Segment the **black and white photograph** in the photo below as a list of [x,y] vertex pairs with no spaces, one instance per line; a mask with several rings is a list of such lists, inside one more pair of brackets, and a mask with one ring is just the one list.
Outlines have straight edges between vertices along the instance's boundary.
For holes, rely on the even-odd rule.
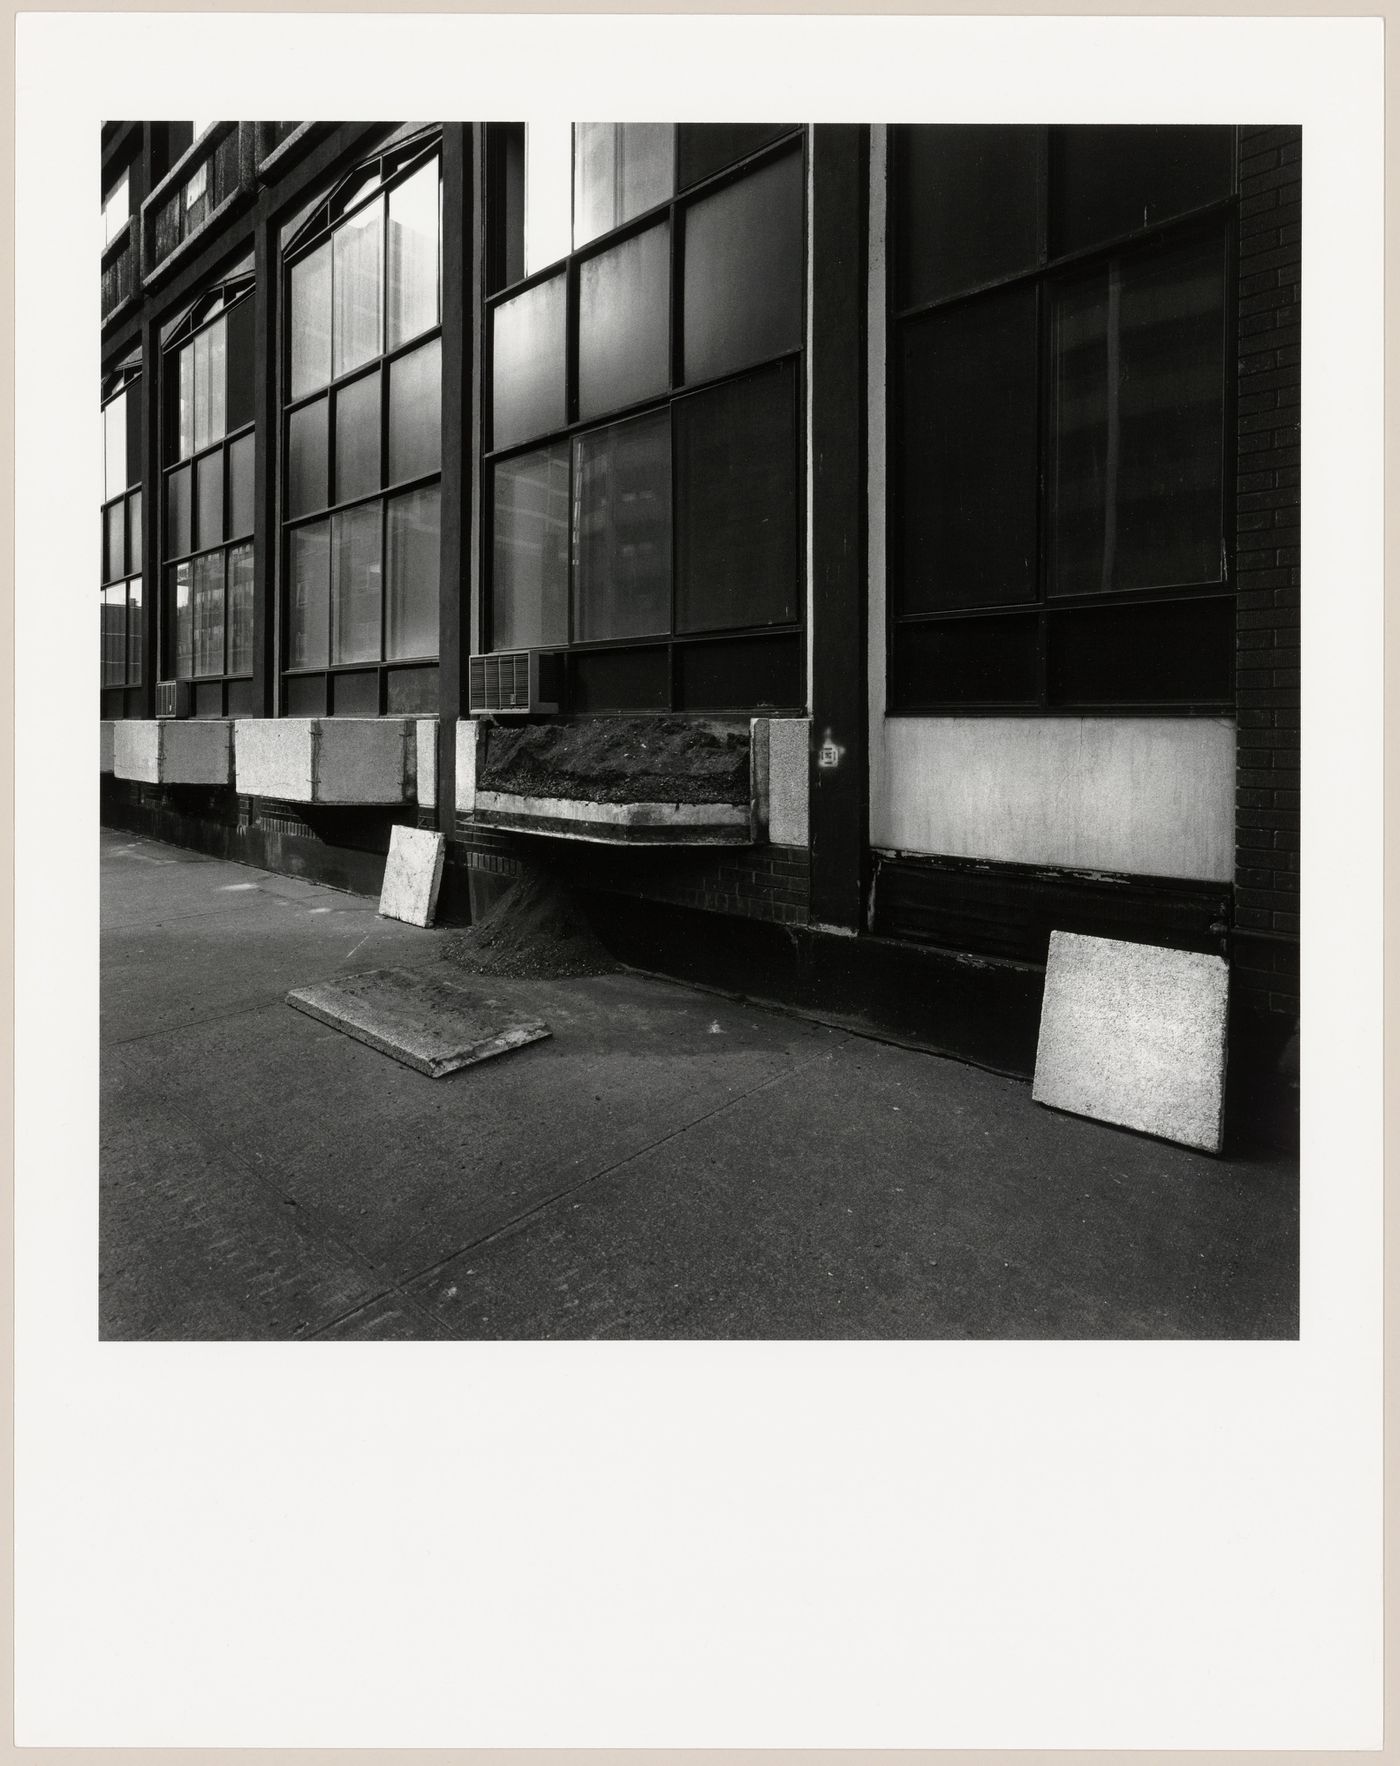
[[113,121],[102,126],[102,1329],[103,1338],[1290,1338],[1298,1332],[1301,129],[1297,125],[311,122]]
[[729,13],[689,11],[23,13],[15,30],[15,1722],[19,1748],[646,1751],[1368,1751],[1382,1742],[1385,362],[1384,29],[1366,18]]

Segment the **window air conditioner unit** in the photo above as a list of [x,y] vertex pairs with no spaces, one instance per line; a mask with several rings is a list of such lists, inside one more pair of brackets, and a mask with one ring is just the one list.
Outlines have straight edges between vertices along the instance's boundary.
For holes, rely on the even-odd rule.
[[565,658],[562,653],[524,650],[484,655],[472,655],[469,660],[469,710],[472,715],[487,713],[510,714],[554,713],[560,710],[563,700]]
[[156,689],[156,714],[158,718],[188,718],[192,713],[192,688],[189,680],[158,681]]

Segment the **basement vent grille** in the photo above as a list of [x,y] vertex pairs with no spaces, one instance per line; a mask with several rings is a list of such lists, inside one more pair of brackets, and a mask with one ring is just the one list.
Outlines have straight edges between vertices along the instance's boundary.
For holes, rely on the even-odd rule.
[[562,698],[564,658],[559,652],[517,651],[471,656],[469,662],[469,708],[472,713],[498,713],[522,715],[558,712]]

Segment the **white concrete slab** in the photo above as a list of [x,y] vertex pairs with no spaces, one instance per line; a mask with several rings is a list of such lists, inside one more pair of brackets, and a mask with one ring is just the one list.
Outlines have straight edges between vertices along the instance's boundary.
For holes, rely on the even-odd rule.
[[236,787],[242,793],[300,803],[381,805],[415,801],[418,719],[392,716],[388,718],[240,719],[235,725]]
[[805,846],[809,844],[809,766],[810,720],[803,718],[769,719],[768,770],[768,838],[774,845]]
[[379,915],[422,927],[433,924],[444,864],[445,837],[439,832],[396,825],[392,829],[379,906]]
[[288,993],[287,1004],[434,1079],[551,1035],[543,1021],[511,1013],[434,973],[387,969],[320,982]]
[[228,785],[232,777],[232,724],[226,719],[175,719],[143,720],[118,720],[114,735],[114,773],[118,777],[141,783],[169,785]]
[[421,718],[416,721],[415,735],[416,751],[416,795],[419,806],[428,808],[435,807],[437,795],[437,746],[438,720],[434,718]]
[[456,727],[455,807],[458,813],[469,817],[474,814],[476,801],[476,770],[478,743],[478,720],[462,718],[458,720]]
[[1055,931],[1051,936],[1032,1096],[1037,1102],[1211,1152],[1220,1151],[1223,1125],[1228,967],[1221,957]]

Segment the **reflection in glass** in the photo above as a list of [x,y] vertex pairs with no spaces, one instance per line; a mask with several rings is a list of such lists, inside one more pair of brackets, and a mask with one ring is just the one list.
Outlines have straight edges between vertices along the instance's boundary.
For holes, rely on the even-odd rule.
[[344,502],[378,489],[380,485],[380,373],[376,371],[337,391],[335,399],[336,453],[335,502]]
[[187,561],[176,565],[169,574],[171,585],[170,599],[174,610],[175,640],[175,670],[177,678],[188,679],[193,672],[194,641],[191,599],[191,563]]
[[125,583],[108,585],[101,593],[101,678],[103,686],[121,685],[125,682],[126,630]]
[[801,154],[794,151],[700,200],[685,213],[684,370],[687,382],[706,379],[794,349],[801,344],[803,280],[803,203]]
[[228,554],[228,651],[227,672],[231,675],[247,675],[252,671],[254,566],[252,544],[246,543],[232,548]]
[[142,671],[141,660],[143,637],[142,610],[142,584],[139,577],[127,582],[127,683],[139,683]]
[[231,444],[228,451],[228,533],[231,539],[253,533],[255,488],[254,477],[254,435],[248,434]]
[[669,227],[665,222],[584,261],[579,268],[578,402],[580,418],[586,420],[665,391],[670,384],[669,269]]
[[328,653],[328,624],[330,533],[328,521],[295,530],[289,535],[289,571],[290,585],[288,619],[289,667],[325,667]]
[[208,445],[211,440],[210,420],[212,407],[211,386],[211,349],[213,330],[212,326],[198,333],[192,343],[193,363],[194,451],[199,451]]
[[128,394],[124,391],[103,408],[105,469],[104,474],[104,502],[115,496],[127,487],[126,403]]
[[292,413],[288,423],[288,512],[292,517],[325,507],[328,500],[328,474],[327,401],[323,398]]
[[529,275],[567,255],[571,244],[571,125],[567,122],[532,122],[526,125],[524,274]]
[[669,630],[671,591],[671,461],[669,413],[663,412],[578,437],[575,442],[575,638],[581,641],[662,634]]
[[675,126],[671,124],[579,123],[574,130],[574,246],[580,246],[667,199],[675,190]]
[[1051,593],[1087,593],[1216,582],[1221,578],[1224,250],[1218,235],[1137,259],[1116,259],[1052,293]]
[[565,417],[565,277],[561,274],[499,305],[492,314],[492,446],[500,449],[564,425]]
[[178,352],[178,439],[177,458],[186,459],[193,453],[195,445],[195,398],[194,393],[195,359],[194,345],[190,342]]
[[139,574],[143,567],[142,519],[143,499],[139,490],[130,494],[127,500],[127,569],[129,573]]
[[296,398],[326,384],[331,376],[331,244],[329,240],[292,266],[290,279],[291,373],[291,397]]
[[223,450],[216,451],[199,459],[196,465],[197,481],[196,522],[196,547],[201,549],[219,544],[223,538]]
[[494,468],[494,507],[491,648],[495,650],[564,643],[568,638],[567,607],[569,555],[569,443],[561,442],[499,464]]
[[338,377],[382,352],[383,197],[379,198],[341,224],[333,235],[334,267],[333,287],[334,301],[333,342],[334,373]]
[[194,675],[199,676],[222,673],[224,636],[223,561],[222,552],[195,558],[192,563],[192,584],[194,651]]
[[244,297],[229,311],[226,322],[227,385],[226,431],[234,431],[253,421],[254,370],[255,348],[252,298]]
[[331,590],[332,664],[379,660],[381,636],[381,507],[377,504],[348,511],[332,517]]
[[388,592],[386,654],[391,660],[437,656],[438,648],[440,493],[436,486],[390,500],[387,505]]
[[398,483],[438,471],[441,463],[441,340],[435,340],[390,365],[389,456],[389,482]]
[[388,348],[395,348],[438,322],[438,239],[440,204],[438,162],[435,158],[389,193],[388,288]]
[[167,481],[167,549],[170,556],[179,556],[192,551],[191,522],[191,489],[192,467],[187,465],[171,473]]
[[104,543],[103,580],[107,582],[126,574],[124,534],[125,530],[125,503],[119,500],[106,509],[104,521],[105,530]]

